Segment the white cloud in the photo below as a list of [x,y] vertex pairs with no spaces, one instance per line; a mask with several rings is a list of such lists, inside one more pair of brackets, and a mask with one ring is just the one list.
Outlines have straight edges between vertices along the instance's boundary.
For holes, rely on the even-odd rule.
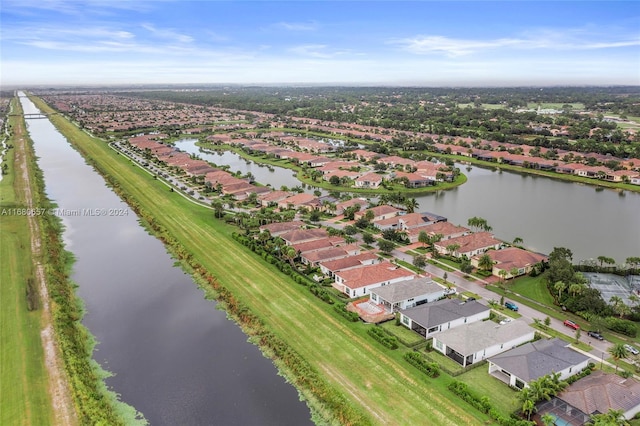
[[272,25],[271,24],[271,28],[279,29],[289,31],[314,31],[318,29],[318,24],[315,22],[280,22]]
[[141,27],[148,31],[153,35],[159,38],[166,39],[183,43],[189,43],[194,41],[193,37],[183,34],[179,33],[172,29],[157,29],[154,25],[150,24],[142,24]]
[[583,50],[604,49],[621,47],[640,46],[640,38],[633,37],[620,40],[602,41],[592,41],[578,31],[555,32],[547,31],[541,31],[528,37],[512,38],[502,38],[483,40],[460,39],[434,35],[418,35],[410,38],[394,39],[387,43],[401,46],[402,50],[415,54],[423,55],[430,54],[441,54],[451,57],[463,56],[490,50],[503,49],[508,48],[522,50],[538,49],[561,50]]

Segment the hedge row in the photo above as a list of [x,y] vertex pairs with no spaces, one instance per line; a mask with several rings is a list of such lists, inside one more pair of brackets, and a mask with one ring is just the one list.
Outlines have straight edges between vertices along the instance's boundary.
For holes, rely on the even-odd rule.
[[437,363],[433,362],[428,362],[420,353],[416,352],[408,352],[404,355],[404,359],[419,370],[421,371],[431,378],[435,378],[439,376],[439,367]]
[[368,334],[384,346],[388,348],[393,350],[398,348],[398,343],[397,338],[387,335],[383,330],[378,327],[373,327],[368,330]]
[[512,417],[506,417],[491,405],[489,397],[485,395],[486,396],[479,397],[472,393],[466,384],[458,381],[455,381],[449,384],[448,389],[478,410],[485,414],[502,426],[531,426],[537,423]]
[[348,320],[352,322],[357,322],[359,319],[359,315],[355,312],[348,311],[345,309],[347,305],[341,304],[336,304],[335,306],[334,304],[334,309],[341,315]]

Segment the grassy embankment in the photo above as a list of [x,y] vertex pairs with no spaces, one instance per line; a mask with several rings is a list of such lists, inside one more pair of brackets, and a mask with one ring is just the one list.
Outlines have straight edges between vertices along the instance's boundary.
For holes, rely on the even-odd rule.
[[[44,425],[53,424],[53,416],[43,349],[40,334],[43,327],[43,318],[36,285],[28,219],[24,213],[12,209],[24,209],[26,205],[25,181],[20,171],[27,159],[24,152],[17,153],[15,149],[8,149],[4,162],[8,166],[7,173],[0,182],[0,257],[0,298],[2,305],[0,312],[0,402],[0,425]],[[24,136],[24,124],[19,116],[9,117],[8,123],[14,131],[8,143],[16,147],[17,139]],[[19,111],[20,105],[14,100],[13,111]]]
[[[320,302],[302,287],[232,239],[231,232],[235,229],[213,219],[211,211],[194,205],[177,194],[169,192],[165,186],[113,151],[103,141],[89,136],[60,116],[53,116],[52,121],[144,219],[156,235],[169,244],[174,254],[191,265],[197,277],[204,278],[217,289],[217,296],[226,302],[227,308],[233,312],[253,341],[260,341],[262,348],[297,387],[315,411],[316,420],[339,424],[480,424],[488,419],[451,394],[445,387],[452,379],[445,375],[435,380],[423,376],[403,360],[400,351],[389,351],[366,335],[367,326],[363,324],[348,325],[331,307]],[[46,112],[51,110],[38,100],[37,105]],[[211,286],[204,287],[211,295]]]
[[54,424],[89,424],[120,425],[137,423],[141,419],[133,408],[118,401],[116,394],[108,390],[103,380],[106,374],[92,358],[95,342],[90,334],[82,324],[83,309],[81,300],[75,295],[74,283],[69,279],[73,263],[73,255],[65,250],[62,238],[63,229],[61,220],[55,215],[45,213],[50,209],[57,206],[46,197],[43,175],[36,162],[31,140],[24,128],[24,120],[20,119],[19,123],[25,143],[16,151],[27,158],[30,185],[25,185],[24,192],[31,194],[31,205],[41,213],[36,216],[37,223],[30,225],[32,229],[37,228],[40,235],[37,243],[41,257],[37,265],[45,265],[39,276],[39,280],[46,282],[46,287],[40,287],[43,305],[46,319],[45,331],[53,330],[42,335],[46,350],[46,361],[51,379],[49,383],[53,397]]

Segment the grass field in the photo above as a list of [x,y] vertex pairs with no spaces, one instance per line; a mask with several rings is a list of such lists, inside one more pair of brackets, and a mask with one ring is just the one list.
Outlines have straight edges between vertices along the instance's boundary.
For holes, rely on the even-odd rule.
[[509,413],[518,409],[518,404],[516,398],[516,391],[510,388],[504,383],[493,377],[487,374],[488,365],[484,365],[466,372],[457,377],[457,379],[467,384],[477,395],[481,396],[486,395],[490,397],[492,403],[496,408],[505,413]]
[[[352,326],[336,314],[329,305],[321,303],[302,286],[295,284],[286,276],[232,239],[230,235],[233,229],[213,219],[211,211],[194,205],[177,194],[169,192],[167,187],[119,156],[102,141],[90,137],[57,114],[50,118],[66,137],[97,162],[106,174],[114,178],[120,188],[130,195],[147,211],[163,212],[155,218],[168,232],[179,240],[189,253],[265,322],[274,334],[286,342],[316,369],[332,388],[337,389],[353,407],[358,407],[373,424],[413,424],[464,425],[481,424],[488,418],[472,410],[457,408],[461,401],[443,389],[447,382],[447,378],[437,381],[424,379],[412,366],[402,360],[400,351],[388,351],[368,336],[361,325]],[[313,404],[314,396],[307,393],[305,397]],[[38,101],[38,106],[45,111],[51,110]],[[339,421],[326,415],[334,424]],[[321,412],[323,407],[314,407]]]
[[[26,281],[34,276],[28,219],[25,215],[17,214],[10,209],[25,207],[23,183],[20,173],[15,173],[18,163],[14,162],[15,149],[10,149],[7,155],[8,174],[0,182],[0,252],[0,297],[2,304],[0,316],[0,425],[44,425],[53,424],[52,407],[48,392],[48,381],[40,332],[42,328],[42,316],[40,310],[27,310]],[[12,117],[10,122],[16,134],[23,130],[18,117]],[[19,155],[18,162],[24,161],[24,155]]]

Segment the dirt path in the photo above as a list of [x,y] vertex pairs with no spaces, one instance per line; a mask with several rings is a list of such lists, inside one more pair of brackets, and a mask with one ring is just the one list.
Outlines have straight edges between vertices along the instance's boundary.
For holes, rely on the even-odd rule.
[[[30,232],[30,242],[35,271],[35,278],[38,285],[42,307],[43,323],[44,327],[41,333],[41,337],[44,351],[45,363],[48,372],[49,388],[54,416],[54,424],[63,426],[74,425],[78,423],[66,375],[55,336],[49,296],[42,259],[42,249],[40,227],[36,216],[28,215],[28,221]],[[24,202],[27,209],[35,208],[32,193],[32,189],[28,167],[26,135],[26,130],[22,122],[16,128],[15,143],[16,141],[15,162],[17,172],[16,179],[21,177]]]

